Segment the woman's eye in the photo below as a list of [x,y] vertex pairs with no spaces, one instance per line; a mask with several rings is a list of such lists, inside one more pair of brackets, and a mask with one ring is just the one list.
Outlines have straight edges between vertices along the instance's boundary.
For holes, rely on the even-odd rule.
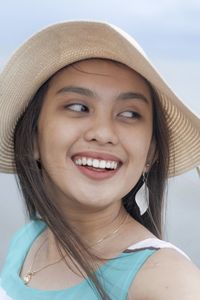
[[77,103],[75,103],[73,104],[67,105],[66,108],[68,108],[70,110],[77,112],[84,112],[88,111],[88,109],[85,105]]
[[126,118],[137,118],[137,119],[141,117],[140,114],[134,111],[125,111],[119,114]]

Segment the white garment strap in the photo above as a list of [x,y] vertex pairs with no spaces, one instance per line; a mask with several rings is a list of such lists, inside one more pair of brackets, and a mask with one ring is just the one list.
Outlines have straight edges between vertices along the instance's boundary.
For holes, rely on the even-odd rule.
[[6,293],[2,287],[0,287],[0,300],[12,300]]
[[191,260],[187,254],[185,253],[180,249],[174,245],[168,242],[161,240],[157,238],[149,238],[144,240],[143,240],[139,242],[128,247],[127,249],[134,250],[134,249],[147,248],[152,247],[157,249],[164,248],[172,248],[176,250],[183,255],[189,260]]

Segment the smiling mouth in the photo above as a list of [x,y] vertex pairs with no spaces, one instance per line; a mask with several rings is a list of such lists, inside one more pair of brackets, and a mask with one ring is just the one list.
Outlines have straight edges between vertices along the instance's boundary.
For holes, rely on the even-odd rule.
[[72,159],[75,164],[79,166],[89,167],[90,168],[98,170],[114,170],[120,167],[121,163],[120,161],[112,160],[96,159],[98,158],[83,157],[77,156]]
[[82,157],[76,157],[72,158],[72,160],[81,173],[92,179],[96,179],[97,180],[109,178],[117,173],[122,164],[120,161],[103,160],[90,158]]

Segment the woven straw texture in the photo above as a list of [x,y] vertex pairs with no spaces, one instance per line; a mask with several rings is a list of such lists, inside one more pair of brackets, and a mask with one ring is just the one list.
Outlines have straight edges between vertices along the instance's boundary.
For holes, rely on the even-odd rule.
[[75,21],[56,24],[45,29],[33,36],[16,51],[0,75],[0,172],[11,173],[15,172],[15,166],[13,160],[13,133],[17,121],[38,89],[50,76],[63,67],[69,64],[83,59],[92,58],[105,58],[115,60],[125,64],[139,73],[151,83],[157,91],[164,109],[170,131],[170,160],[169,177],[178,175],[200,165],[200,120],[182,103],[165,82],[150,62],[140,47],[133,38],[114,26],[105,23],[97,22]]

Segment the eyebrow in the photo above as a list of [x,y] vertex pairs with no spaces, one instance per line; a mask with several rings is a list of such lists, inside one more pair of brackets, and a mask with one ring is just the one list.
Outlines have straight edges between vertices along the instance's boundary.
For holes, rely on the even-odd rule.
[[56,94],[70,93],[74,93],[86,96],[91,97],[91,98],[97,96],[96,93],[95,93],[91,90],[86,88],[75,86],[67,86],[65,87],[64,87],[57,91]]
[[117,100],[121,100],[134,99],[138,99],[142,100],[146,103],[149,104],[149,102],[147,98],[142,94],[137,92],[133,92],[129,91],[131,92],[120,93],[117,98]]
[[[97,97],[98,97],[98,95],[90,89],[77,86],[65,86],[56,92],[56,94],[73,93],[74,93],[92,98]],[[129,92],[120,93],[117,97],[117,100],[123,100],[134,99],[138,99],[142,100],[146,103],[149,104],[149,102],[147,98],[141,93],[129,91]]]

